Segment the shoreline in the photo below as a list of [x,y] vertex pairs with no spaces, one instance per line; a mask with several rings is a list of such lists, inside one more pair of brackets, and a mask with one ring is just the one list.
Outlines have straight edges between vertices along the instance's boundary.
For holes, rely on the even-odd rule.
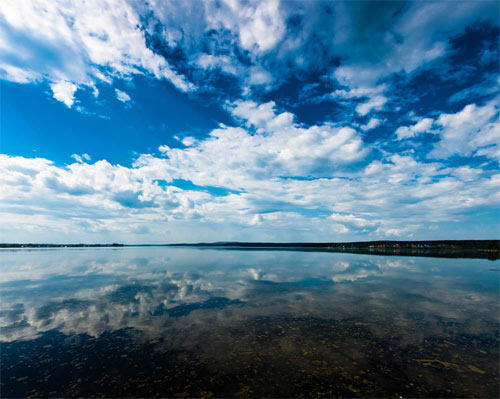
[[22,244],[0,243],[0,249],[36,249],[79,248],[115,248],[138,247],[167,247],[230,250],[245,250],[249,251],[266,250],[299,251],[342,253],[351,253],[371,255],[435,257],[446,258],[475,258],[495,260],[499,259],[500,240],[436,240],[432,241],[375,241],[332,243],[277,243],[255,242],[231,242],[197,243],[155,244],[60,244],[32,243]]

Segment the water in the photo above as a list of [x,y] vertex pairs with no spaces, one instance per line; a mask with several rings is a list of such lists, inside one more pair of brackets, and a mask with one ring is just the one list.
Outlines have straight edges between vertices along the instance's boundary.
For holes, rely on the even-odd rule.
[[282,251],[246,251],[186,248],[123,248],[16,250],[1,250],[0,294],[1,397],[96,397],[212,397],[499,397],[499,262],[479,259],[454,259]]

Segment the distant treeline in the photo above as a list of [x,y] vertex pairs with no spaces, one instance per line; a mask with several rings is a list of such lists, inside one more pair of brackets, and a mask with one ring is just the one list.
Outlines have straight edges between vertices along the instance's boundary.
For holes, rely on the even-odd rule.
[[198,243],[190,244],[186,243],[180,244],[167,244],[171,246],[219,246],[242,247],[294,247],[317,248],[333,248],[338,249],[345,248],[356,249],[383,248],[438,248],[475,249],[494,250],[499,251],[500,247],[500,240],[439,240],[417,241],[392,241],[387,240],[383,241],[347,242],[321,243],[304,243],[300,242],[282,243],[258,242],[228,242]]
[[48,244],[40,243],[42,244],[32,243],[23,244],[13,243],[0,243],[0,248],[62,248],[67,247],[71,248],[76,247],[74,248],[89,247],[123,247],[124,244],[115,243],[109,244]]
[[442,257],[457,257],[480,258],[499,259],[500,240],[438,240],[416,241],[386,241],[345,242],[325,243],[277,243],[255,242],[223,242],[207,243],[185,244],[169,244],[173,246],[212,247],[220,248],[259,249],[267,248],[270,249],[290,249],[301,250],[362,253],[385,255],[433,256]]
[[[325,243],[305,243],[301,242],[283,243],[255,242],[225,242],[203,243],[189,243],[154,245],[137,245],[141,246],[161,246],[184,247],[216,248],[225,249],[256,250],[260,249],[279,250],[315,251],[334,252],[344,252],[383,255],[426,256],[437,257],[484,258],[495,260],[499,258],[500,246],[500,240],[438,240],[416,241],[386,241],[345,242]],[[116,243],[110,244],[22,244],[0,243],[0,248],[58,248],[115,247],[134,246]]]

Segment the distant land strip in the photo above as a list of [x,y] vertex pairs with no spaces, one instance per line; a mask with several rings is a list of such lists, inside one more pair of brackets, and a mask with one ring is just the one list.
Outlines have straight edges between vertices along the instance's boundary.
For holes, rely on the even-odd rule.
[[66,248],[64,247],[73,248],[100,247],[123,247],[126,245],[117,243],[107,244],[62,244],[40,243],[0,243],[0,248]]
[[500,246],[500,240],[437,240],[415,241],[398,241],[381,240],[377,241],[349,242],[321,243],[303,243],[299,242],[285,243],[251,242],[231,242],[167,244],[167,246],[181,247],[220,248],[247,250],[255,250],[262,249],[337,252],[341,252],[382,255],[417,256],[460,258],[484,258],[495,260],[499,258]]
[[57,248],[66,247],[71,248],[104,247],[156,246],[212,248],[226,249],[257,250],[261,249],[278,250],[315,251],[330,252],[342,252],[383,255],[416,256],[460,258],[484,258],[495,260],[499,258],[500,246],[500,240],[437,240],[415,241],[384,241],[312,243],[308,242],[273,243],[267,242],[233,242],[229,241],[208,243],[149,244],[137,245],[129,245],[116,243],[110,244],[35,244],[31,243],[25,244],[0,243],[0,248]]

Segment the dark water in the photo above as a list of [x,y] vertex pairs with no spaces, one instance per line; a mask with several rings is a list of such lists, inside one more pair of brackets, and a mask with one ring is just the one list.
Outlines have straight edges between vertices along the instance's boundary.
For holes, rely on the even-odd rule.
[[486,260],[421,258],[283,251],[204,250],[188,248],[102,248],[98,249],[17,250],[0,252],[1,397],[201,397],[497,397],[499,393],[499,262]]

